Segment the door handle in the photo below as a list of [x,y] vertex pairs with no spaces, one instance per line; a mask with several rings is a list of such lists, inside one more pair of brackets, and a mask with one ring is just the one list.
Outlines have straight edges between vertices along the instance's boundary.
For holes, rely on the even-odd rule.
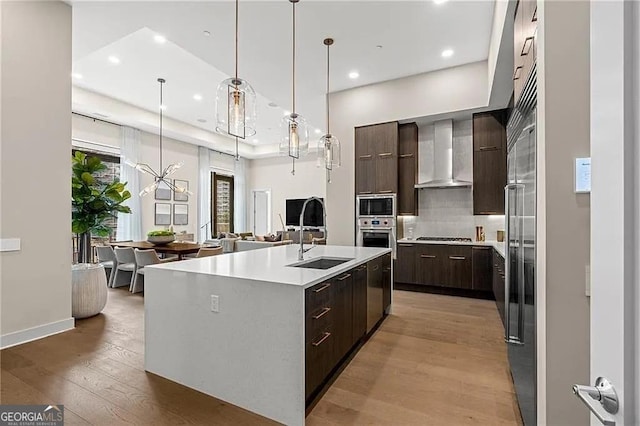
[[617,395],[613,386],[606,378],[598,377],[596,381],[596,386],[573,385],[573,393],[584,403],[603,425],[612,426],[617,424],[610,414],[616,414],[619,409],[619,403]]

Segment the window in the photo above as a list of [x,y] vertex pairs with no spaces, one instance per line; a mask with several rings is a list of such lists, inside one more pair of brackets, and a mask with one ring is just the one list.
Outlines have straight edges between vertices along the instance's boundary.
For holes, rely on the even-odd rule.
[[233,176],[228,176],[215,173],[212,173],[212,195],[211,199],[212,201],[211,212],[212,216],[211,220],[213,224],[213,235],[217,236],[222,233],[233,232],[234,228],[234,180]]

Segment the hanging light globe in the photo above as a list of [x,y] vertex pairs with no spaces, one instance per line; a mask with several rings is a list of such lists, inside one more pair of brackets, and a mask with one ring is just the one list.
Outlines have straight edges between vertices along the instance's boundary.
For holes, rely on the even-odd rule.
[[291,114],[284,116],[281,122],[281,140],[279,145],[281,154],[286,155],[295,159],[299,159],[301,155],[307,155],[309,148],[309,135],[308,126],[305,118],[296,113],[291,113]]
[[216,132],[243,139],[256,135],[257,111],[256,94],[254,90],[248,82],[240,78],[232,77],[221,82],[218,87],[216,98]]
[[330,171],[341,166],[341,148],[339,139],[331,134],[325,134],[320,139],[318,143],[317,160],[317,167],[325,167],[327,171]]

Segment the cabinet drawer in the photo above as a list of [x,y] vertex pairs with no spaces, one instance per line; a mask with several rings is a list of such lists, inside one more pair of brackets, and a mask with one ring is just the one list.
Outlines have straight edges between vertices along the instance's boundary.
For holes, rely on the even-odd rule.
[[334,324],[334,321],[336,310],[334,306],[327,306],[319,308],[314,311],[307,314],[305,324],[305,343],[308,343],[315,339],[316,337]]
[[327,307],[331,305],[332,295],[334,288],[332,280],[330,281],[326,281],[309,288],[305,292],[305,300],[306,314],[307,318],[311,314],[322,308]]
[[305,394],[307,400],[310,397],[331,371],[334,366],[333,360],[334,358],[334,335],[333,328],[330,326],[319,332],[308,341],[305,346],[306,357],[305,374]]

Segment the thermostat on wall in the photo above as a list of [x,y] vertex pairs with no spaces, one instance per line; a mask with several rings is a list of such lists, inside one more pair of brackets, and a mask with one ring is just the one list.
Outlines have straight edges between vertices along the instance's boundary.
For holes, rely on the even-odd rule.
[[591,157],[588,158],[576,158],[575,163],[575,193],[591,193]]

